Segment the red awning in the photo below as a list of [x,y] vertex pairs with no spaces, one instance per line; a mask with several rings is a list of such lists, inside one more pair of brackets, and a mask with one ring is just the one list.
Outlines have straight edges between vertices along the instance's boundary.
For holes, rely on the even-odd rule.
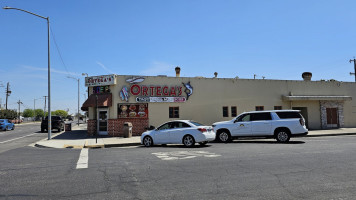
[[86,111],[88,111],[88,108],[91,107],[97,107],[95,106],[102,107],[108,107],[112,106],[112,94],[110,93],[108,94],[91,94],[88,99],[84,102],[81,108],[81,110]]

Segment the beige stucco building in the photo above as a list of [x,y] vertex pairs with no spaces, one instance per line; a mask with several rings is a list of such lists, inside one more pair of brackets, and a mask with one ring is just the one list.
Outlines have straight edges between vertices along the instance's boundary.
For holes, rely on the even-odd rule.
[[[350,82],[326,81],[310,81],[307,76],[305,80],[278,80],[256,79],[215,78],[193,77],[180,77],[177,73],[177,77],[155,76],[107,75],[86,78],[86,85],[89,89],[89,98],[83,105],[82,109],[89,112],[88,129],[88,134],[94,134],[98,128],[100,134],[115,136],[122,136],[123,124],[130,121],[133,125],[133,135],[140,135],[150,125],[157,126],[169,120],[182,119],[190,119],[210,126],[213,122],[229,120],[245,111],[258,110],[291,109],[299,109],[305,118],[309,129],[322,129],[344,127],[356,127],[356,105],[353,101],[356,97],[356,83]],[[99,117],[99,126],[96,122]]]

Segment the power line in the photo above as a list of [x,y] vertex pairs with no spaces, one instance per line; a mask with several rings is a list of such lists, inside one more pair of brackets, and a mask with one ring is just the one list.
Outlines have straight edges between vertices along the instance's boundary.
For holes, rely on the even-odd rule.
[[66,65],[65,64],[62,56],[58,46],[53,32],[51,26],[50,28],[51,34],[55,45],[56,47],[56,49],[58,53],[62,63],[67,73],[69,74],[69,72]]

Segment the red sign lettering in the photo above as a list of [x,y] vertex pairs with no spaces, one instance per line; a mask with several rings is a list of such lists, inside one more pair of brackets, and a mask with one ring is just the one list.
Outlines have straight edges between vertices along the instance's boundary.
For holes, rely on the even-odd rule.
[[170,96],[176,96],[176,94],[175,87],[171,87]]
[[168,86],[164,86],[163,89],[163,95],[165,96],[169,96]]
[[136,85],[132,85],[130,89],[131,94],[135,96],[139,95],[141,91],[140,86],[135,84]]
[[162,96],[162,90],[161,86],[157,86],[156,89],[156,95],[158,96]]
[[146,86],[142,86],[142,95],[144,96],[148,96],[148,87]]

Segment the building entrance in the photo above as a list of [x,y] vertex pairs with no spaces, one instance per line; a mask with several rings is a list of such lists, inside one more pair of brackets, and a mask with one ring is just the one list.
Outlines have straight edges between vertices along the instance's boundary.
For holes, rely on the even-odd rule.
[[99,135],[108,135],[108,110],[106,109],[98,109],[97,115],[98,115],[97,117],[99,125],[98,128],[99,132],[98,130]]
[[326,108],[327,120],[327,127],[330,128],[337,128],[339,127],[338,118],[338,109],[336,108]]

